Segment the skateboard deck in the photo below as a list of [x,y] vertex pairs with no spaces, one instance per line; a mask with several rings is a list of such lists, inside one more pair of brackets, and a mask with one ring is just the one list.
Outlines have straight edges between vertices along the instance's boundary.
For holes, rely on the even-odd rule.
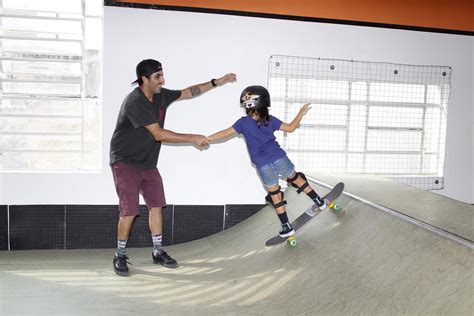
[[[279,244],[288,241],[292,247],[296,245],[296,241],[295,237],[294,237],[299,230],[312,219],[322,211],[315,205],[313,205],[299,216],[291,223],[295,231],[295,235],[288,237],[281,237],[278,235],[273,237],[266,241],[265,246],[271,246]],[[333,208],[337,210],[341,207],[334,202],[342,193],[344,189],[344,183],[339,182],[330,192],[323,197],[323,199],[328,200],[328,208]]]

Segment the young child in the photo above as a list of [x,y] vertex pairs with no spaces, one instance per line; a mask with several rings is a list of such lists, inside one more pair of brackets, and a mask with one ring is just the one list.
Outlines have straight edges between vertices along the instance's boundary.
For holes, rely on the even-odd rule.
[[274,135],[275,130],[279,130],[290,133],[296,129],[304,116],[311,108],[309,103],[303,105],[292,122],[288,124],[269,114],[270,96],[266,88],[259,86],[249,86],[242,91],[240,98],[240,105],[244,108],[247,115],[236,121],[233,126],[209,136],[208,141],[213,142],[227,138],[238,133],[244,136],[251,159],[254,164],[268,194],[265,199],[274,207],[282,225],[279,235],[284,238],[295,234],[286,214],[284,195],[279,184],[279,176],[285,177],[289,183],[296,188],[298,193],[305,192],[321,210],[327,207],[325,202],[309,185],[304,174],[295,170],[295,166],[288,158],[285,151],[279,146]]

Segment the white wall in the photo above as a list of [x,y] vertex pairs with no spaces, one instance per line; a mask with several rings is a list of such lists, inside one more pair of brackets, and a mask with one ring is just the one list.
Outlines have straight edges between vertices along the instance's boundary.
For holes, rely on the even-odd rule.
[[470,80],[471,100],[470,105],[468,105],[470,108],[472,113],[471,126],[471,130],[470,134],[472,142],[471,143],[471,159],[472,163],[471,168],[471,172],[472,186],[471,184],[472,192],[470,202],[474,204],[474,37],[471,41],[472,44],[470,53],[471,55],[471,73]]
[[[448,107],[447,139],[445,169],[445,189],[440,191],[433,191],[449,197],[473,204],[474,202],[474,37],[459,36],[457,37],[466,44],[459,47],[451,46],[449,42],[439,42],[438,47],[442,45],[447,47],[446,52],[436,52],[440,55],[448,55],[443,57],[450,62],[447,64],[453,66],[452,80],[451,85],[451,95]],[[462,51],[455,51],[458,49],[462,49]]]
[[[103,136],[104,168],[102,174],[2,174],[3,187],[0,196],[3,204],[38,204],[42,203],[115,204],[117,200],[108,163],[109,142],[123,97],[131,90],[130,82],[134,80],[135,65],[144,58],[155,58],[163,63],[167,88],[179,89],[214,78],[231,71],[238,73],[238,82],[215,90],[194,100],[174,103],[167,114],[166,128],[176,131],[208,134],[230,126],[242,113],[238,105],[238,96],[243,88],[251,84],[266,85],[268,57],[273,54],[334,58],[414,64],[448,65],[453,67],[451,100],[449,105],[445,175],[445,189],[439,193],[470,203],[474,203],[473,166],[473,76],[474,72],[473,59],[474,38],[466,36],[336,25],[194,13],[106,7],[105,12]],[[228,142],[212,146],[209,150],[201,151],[189,146],[163,146],[159,162],[159,167],[165,182],[168,203],[186,204],[263,203],[264,192],[249,159],[243,139],[236,138]]]

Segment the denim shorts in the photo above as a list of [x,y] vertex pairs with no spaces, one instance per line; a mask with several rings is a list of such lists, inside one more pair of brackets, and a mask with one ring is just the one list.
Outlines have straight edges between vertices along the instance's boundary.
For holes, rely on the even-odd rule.
[[280,175],[286,178],[290,177],[293,173],[295,169],[294,164],[289,160],[287,156],[285,156],[261,167],[257,168],[257,171],[265,187],[270,187],[274,186],[278,184]]

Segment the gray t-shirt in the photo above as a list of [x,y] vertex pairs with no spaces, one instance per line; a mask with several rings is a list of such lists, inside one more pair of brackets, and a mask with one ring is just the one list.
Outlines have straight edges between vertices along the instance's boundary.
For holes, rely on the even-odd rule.
[[110,144],[110,164],[119,161],[135,166],[142,169],[148,169],[156,167],[161,146],[161,142],[155,140],[144,126],[155,123],[158,123],[163,129],[167,109],[170,104],[181,96],[181,90],[170,90],[162,88],[160,93],[153,96],[153,101],[150,102],[138,86],[124,99],[117,120],[116,126]]

